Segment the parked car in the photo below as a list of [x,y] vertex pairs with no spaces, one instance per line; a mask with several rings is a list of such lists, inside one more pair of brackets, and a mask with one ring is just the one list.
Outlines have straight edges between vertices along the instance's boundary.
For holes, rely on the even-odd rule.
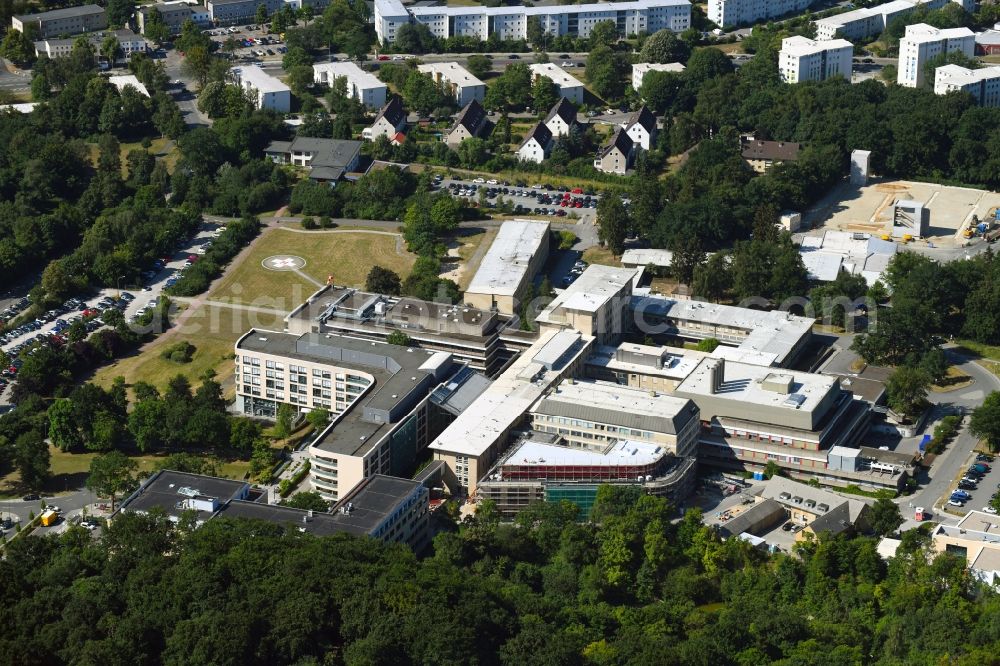
[[959,499],[951,498],[948,502],[949,505],[959,507],[963,507],[965,502]]

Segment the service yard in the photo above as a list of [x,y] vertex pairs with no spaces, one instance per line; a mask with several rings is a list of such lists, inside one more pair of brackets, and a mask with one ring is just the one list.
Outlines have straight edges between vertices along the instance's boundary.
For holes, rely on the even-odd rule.
[[930,233],[922,242],[946,246],[964,245],[966,241],[962,233],[975,214],[980,220],[992,218],[992,213],[1000,204],[1000,193],[968,188],[904,181],[883,181],[859,188],[845,184],[835,190],[804,216],[805,225],[816,230],[836,230],[881,235],[889,232],[892,203],[898,200],[909,199],[924,203],[930,212]]

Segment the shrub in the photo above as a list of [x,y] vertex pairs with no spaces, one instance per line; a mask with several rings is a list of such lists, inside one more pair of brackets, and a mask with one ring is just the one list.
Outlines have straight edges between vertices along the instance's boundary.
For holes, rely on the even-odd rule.
[[558,246],[560,250],[569,250],[575,245],[578,239],[574,233],[565,229],[558,232],[559,236],[559,244]]
[[306,217],[301,220],[301,228],[308,230],[313,230],[318,228],[318,225],[315,220],[311,217]]
[[190,362],[196,349],[194,345],[186,341],[182,341],[169,346],[161,353],[161,357],[175,363],[181,364]]

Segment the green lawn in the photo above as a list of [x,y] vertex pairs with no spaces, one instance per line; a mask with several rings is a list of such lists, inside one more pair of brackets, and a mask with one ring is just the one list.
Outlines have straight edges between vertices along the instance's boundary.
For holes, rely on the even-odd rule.
[[[153,140],[147,151],[159,159],[163,159],[171,173],[179,157],[178,149],[168,138],[162,137]],[[122,177],[127,176],[127,154],[133,149],[142,148],[141,142],[120,143],[120,154]],[[92,164],[96,166],[99,154],[99,149],[96,143],[87,144]]]
[[[371,267],[376,264],[395,271],[402,277],[408,276],[416,257],[407,251],[397,252],[398,236],[381,233],[353,233],[347,230],[335,232],[312,231],[304,232],[283,228],[270,229],[256,241],[252,250],[240,264],[232,269],[210,295],[213,300],[257,305],[278,310],[290,311],[320,287],[315,282],[325,283],[329,275],[337,285],[362,286]],[[262,261],[273,255],[295,255],[307,260],[301,271],[313,281],[294,272],[269,270],[263,267]]]
[[[163,389],[172,377],[183,373],[195,386],[207,369],[214,369],[227,394],[231,394],[232,360],[235,341],[252,327],[280,330],[283,326],[280,316],[210,305],[199,305],[193,310],[189,318],[142,348],[134,355],[122,358],[96,372],[91,381],[107,388],[116,376],[124,376],[129,385],[141,380]],[[162,350],[181,341],[188,341],[196,347],[191,363],[178,364],[162,357]]]
[[[62,493],[82,487],[86,480],[91,462],[97,453],[66,453],[53,446],[50,450],[50,464],[51,478],[42,490],[47,493]],[[19,487],[20,478],[18,472],[12,472],[0,478],[0,497],[19,496],[28,490]],[[249,468],[249,462],[236,460],[222,462],[219,467],[219,475],[229,478],[243,478]],[[154,469],[157,461],[167,454],[157,455],[130,455],[136,461],[140,472],[147,473]]]
[[585,250],[581,258],[589,264],[600,264],[610,266],[620,266],[620,257],[616,257],[610,250],[602,247],[592,247]]

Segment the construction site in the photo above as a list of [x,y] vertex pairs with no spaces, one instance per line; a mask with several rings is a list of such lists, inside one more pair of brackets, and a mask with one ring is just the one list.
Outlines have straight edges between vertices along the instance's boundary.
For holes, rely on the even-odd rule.
[[989,241],[1000,235],[996,219],[997,210],[1000,205],[1000,193],[970,188],[906,181],[882,181],[859,187],[845,182],[803,215],[804,229],[841,231],[867,234],[872,237],[904,243],[924,244],[931,247],[962,247],[976,236],[985,235]]

